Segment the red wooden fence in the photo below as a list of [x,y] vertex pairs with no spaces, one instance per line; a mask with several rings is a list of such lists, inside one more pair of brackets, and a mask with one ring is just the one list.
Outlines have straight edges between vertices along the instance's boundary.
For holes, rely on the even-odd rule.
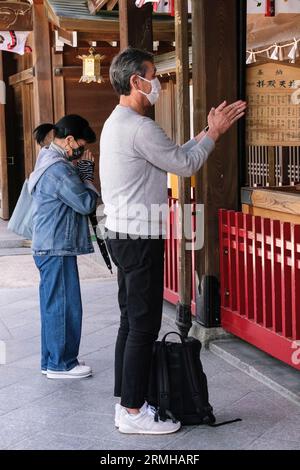
[[[166,240],[165,255],[165,271],[164,294],[164,298],[171,303],[176,304],[179,300],[179,296],[178,292],[179,288],[178,283],[179,282],[178,275],[178,271],[179,241],[175,235],[178,224],[177,215],[176,211],[170,210],[169,209],[168,231],[168,235]],[[195,253],[193,249],[192,256],[192,312],[194,316],[196,314],[195,293]],[[169,206],[170,208],[174,206],[178,207],[178,200],[170,196],[169,199]],[[196,219],[193,215],[193,229],[195,230]]]
[[219,214],[220,234],[221,311],[222,326],[226,330],[252,344],[295,368],[300,370],[300,225],[250,215],[232,211],[220,210]]

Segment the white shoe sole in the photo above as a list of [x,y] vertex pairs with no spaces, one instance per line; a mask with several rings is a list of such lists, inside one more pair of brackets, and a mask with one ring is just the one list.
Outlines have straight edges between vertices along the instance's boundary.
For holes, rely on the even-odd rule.
[[119,432],[126,434],[135,434],[154,435],[162,435],[171,434],[175,433],[179,431],[181,427],[181,424],[176,430],[170,431],[156,431],[158,432],[152,431],[145,431],[139,430],[133,431],[129,428],[123,427],[119,427]]
[[[85,365],[85,361],[81,360],[79,360],[78,363],[79,365],[83,365],[83,366]],[[42,368],[41,373],[43,375],[47,375],[47,370],[43,370]]]
[[47,370],[47,378],[52,379],[77,379],[86,378],[92,376],[92,371],[88,373],[80,375],[74,375],[63,372],[48,372]]

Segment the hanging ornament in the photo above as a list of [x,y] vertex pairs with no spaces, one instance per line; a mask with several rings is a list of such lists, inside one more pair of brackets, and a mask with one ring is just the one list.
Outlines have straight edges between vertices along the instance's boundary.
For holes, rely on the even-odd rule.
[[298,55],[298,43],[296,39],[294,39],[294,45],[293,45],[291,50],[288,55],[288,59],[289,58],[291,63],[295,63],[297,55]]
[[161,0],[136,0],[135,3],[135,5],[139,8],[143,7],[145,4],[150,3],[154,3],[158,4],[160,1]]
[[105,57],[98,54],[95,54],[95,50],[92,46],[89,50],[89,55],[77,56],[79,58],[83,61],[83,74],[79,82],[91,83],[93,82],[100,83],[105,82],[101,75],[101,60]]
[[274,17],[275,15],[275,0],[266,0],[266,9],[265,16],[270,17]]
[[252,63],[255,63],[256,61],[256,55],[252,50],[249,54],[248,59],[247,57],[246,64],[248,65]]
[[27,53],[26,47],[26,43],[28,36],[31,33],[28,31],[0,31],[0,50],[16,53],[23,56],[26,51]]
[[154,11],[158,13],[166,13],[175,16],[175,0],[135,0],[135,5],[139,8],[143,7],[144,5],[148,3],[152,3]]
[[270,58],[273,60],[279,60],[279,47],[276,43],[275,46],[275,47],[272,53]]

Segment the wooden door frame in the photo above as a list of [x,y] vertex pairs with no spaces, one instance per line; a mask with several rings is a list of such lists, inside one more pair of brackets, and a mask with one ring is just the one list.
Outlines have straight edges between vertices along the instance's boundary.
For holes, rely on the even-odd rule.
[[[9,85],[14,87],[18,85],[21,86],[22,106],[23,127],[24,139],[24,165],[25,177],[26,179],[33,170],[32,159],[35,146],[32,137],[32,129],[30,125],[31,121],[31,99],[30,92],[27,86],[34,83],[34,77],[33,68],[28,69],[16,74],[9,77]],[[35,122],[35,116],[33,116],[33,122]]]

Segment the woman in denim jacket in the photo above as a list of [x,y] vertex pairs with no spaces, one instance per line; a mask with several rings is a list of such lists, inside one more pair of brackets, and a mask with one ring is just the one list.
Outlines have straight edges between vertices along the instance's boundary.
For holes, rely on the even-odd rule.
[[90,376],[92,372],[90,367],[77,361],[81,336],[82,314],[82,306],[77,261],[77,255],[92,253],[94,251],[89,230],[88,215],[95,210],[99,193],[92,183],[94,175],[94,162],[91,153],[85,150],[85,145],[96,141],[96,136],[86,120],[76,115],[67,115],[56,124],[42,124],[34,130],[35,139],[42,146],[50,131],[53,131],[54,140],[49,145],[41,149],[34,170],[29,179],[29,190],[33,198],[33,228],[32,249],[35,263],[40,272],[41,350],[41,370],[49,378],[81,378]]

